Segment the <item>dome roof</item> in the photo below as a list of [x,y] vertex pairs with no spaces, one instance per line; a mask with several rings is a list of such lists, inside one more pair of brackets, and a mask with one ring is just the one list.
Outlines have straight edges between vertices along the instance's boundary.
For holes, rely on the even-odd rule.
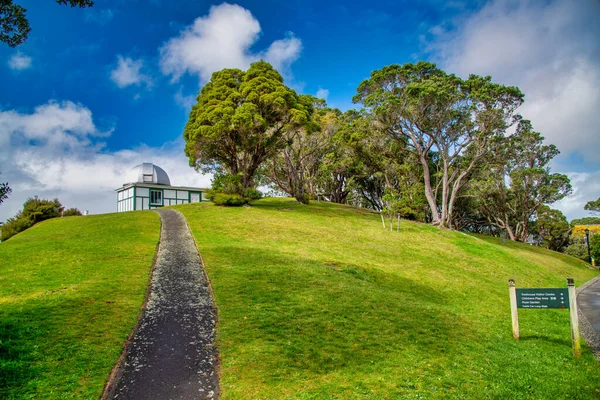
[[151,163],[142,163],[132,168],[128,174],[128,183],[147,183],[163,185],[170,186],[170,180],[166,172],[160,167]]

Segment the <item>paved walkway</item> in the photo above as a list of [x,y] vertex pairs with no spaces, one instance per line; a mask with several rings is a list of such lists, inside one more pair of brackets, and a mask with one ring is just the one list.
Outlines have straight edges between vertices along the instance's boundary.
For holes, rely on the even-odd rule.
[[175,210],[161,209],[159,213],[162,221],[161,238],[151,284],[150,295],[138,329],[129,347],[123,364],[117,374],[116,386],[109,392],[108,399],[212,399],[218,397],[217,355],[214,347],[216,315],[198,252],[183,215]]
[[577,300],[580,313],[580,329],[588,345],[592,350],[600,362],[600,276],[593,280],[583,285],[578,290]]

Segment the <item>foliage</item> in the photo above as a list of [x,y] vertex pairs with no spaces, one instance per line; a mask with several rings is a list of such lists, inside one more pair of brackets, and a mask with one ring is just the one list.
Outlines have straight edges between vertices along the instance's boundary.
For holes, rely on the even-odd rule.
[[12,191],[12,190],[8,185],[8,183],[0,183],[0,204],[5,200],[9,197],[8,196]]
[[575,219],[571,221],[570,226],[574,227],[578,225],[600,225],[600,217],[582,217],[584,218]]
[[72,216],[81,216],[82,214],[79,209],[75,208],[70,208],[63,211],[62,214],[63,217]]
[[[446,227],[452,227],[454,205],[468,176],[490,152],[492,143],[503,136],[506,129],[513,120],[513,113],[523,100],[523,94],[515,87],[508,87],[493,83],[490,77],[471,76],[466,80],[450,75],[428,62],[420,62],[416,64],[391,65],[371,73],[370,78],[360,83],[353,101],[363,103],[377,118],[391,138],[405,142],[421,164],[424,190],[434,224]],[[432,151],[436,151],[439,158],[438,171],[441,184],[434,186],[431,181],[430,161]]]
[[[11,47],[15,47],[25,42],[31,30],[26,14],[26,9],[19,5],[13,4],[13,0],[0,0],[0,41],[7,43]],[[73,7],[77,6],[81,8],[90,7],[94,4],[92,0],[56,0],[57,3],[63,5],[69,5]]]
[[588,252],[586,243],[585,238],[577,237],[571,237],[568,246],[564,249],[564,253],[566,254],[584,261],[588,261]]
[[486,169],[482,169],[470,183],[470,193],[476,200],[476,208],[481,215],[488,219],[489,223],[505,231],[510,239],[524,242],[528,239],[533,218],[542,205],[552,203],[563,198],[572,192],[568,176],[550,173],[548,164],[560,151],[553,145],[544,145],[542,136],[537,132],[533,131],[530,122],[526,120],[520,120],[515,134],[499,141],[494,157],[488,161]]
[[589,228],[590,234],[591,235],[600,234],[600,225],[577,225],[573,227],[572,232],[572,236],[577,237],[585,237],[585,230]]
[[211,190],[207,194],[207,198],[216,204],[220,205],[235,206],[239,206],[261,198],[263,194],[255,188],[242,189],[242,177],[239,175],[232,175],[218,171],[213,177]]
[[544,246],[550,250],[561,251],[568,243],[571,230],[567,220],[563,213],[558,210],[552,209],[548,206],[542,205],[537,209],[537,230],[544,240]]
[[125,340],[135,325],[146,293],[152,263],[160,233],[160,219],[156,213],[147,211],[95,215],[79,218],[58,218],[45,221],[5,242],[0,243],[0,346],[0,399],[100,399],[107,378],[120,354]]
[[595,201],[589,201],[584,207],[585,210],[588,210],[593,212],[600,213],[600,198],[599,198]]
[[506,279],[515,276],[520,287],[565,287],[565,277],[573,277],[578,285],[596,276],[595,271],[569,256],[544,249],[489,237],[436,229],[426,225],[403,220],[400,232],[382,231],[379,213],[321,201],[303,205],[292,199],[263,199],[254,203],[251,212],[243,208],[187,205],[175,206],[184,214],[202,254],[219,308],[219,334],[222,372],[220,376],[221,399],[386,399],[423,398],[474,399],[569,398],[588,399],[596,397],[600,371],[591,351],[584,346],[582,359],[572,358],[568,312],[562,310],[520,311],[521,341],[512,339]]
[[1,240],[6,240],[19,233],[29,228],[39,222],[49,219],[59,217],[64,208],[58,199],[50,200],[41,199],[37,197],[30,198],[24,203],[23,208],[15,217],[7,219],[7,220],[2,227],[2,233]]
[[286,145],[286,132],[292,131],[309,123],[311,111],[307,104],[291,89],[284,85],[282,76],[268,62],[260,61],[252,64],[246,72],[236,69],[224,69],[213,74],[210,81],[203,87],[192,110],[184,132],[186,143],[185,151],[191,166],[204,172],[213,172],[221,170],[232,176],[241,176],[240,196],[244,190],[255,187],[255,175],[264,162]]
[[596,233],[597,234],[590,235],[590,251],[591,255],[596,261],[597,266],[600,261],[600,234]]
[[211,201],[217,205],[234,206],[239,206],[247,204],[247,200],[242,197],[241,195],[237,194],[218,193],[214,193],[212,196]]

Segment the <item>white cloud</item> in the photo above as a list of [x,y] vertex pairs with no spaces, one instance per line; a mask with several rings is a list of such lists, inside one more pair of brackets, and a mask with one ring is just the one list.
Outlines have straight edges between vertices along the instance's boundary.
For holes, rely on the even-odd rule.
[[324,89],[320,87],[319,88],[316,93],[316,96],[317,98],[321,98],[327,101],[329,95],[329,91],[328,89]]
[[13,216],[28,197],[36,195],[46,198],[58,198],[66,206],[89,210],[94,213],[116,212],[116,196],[114,190],[123,185],[123,178],[129,169],[142,162],[153,162],[166,170],[173,185],[203,187],[210,187],[210,177],[199,174],[189,167],[187,158],[183,153],[184,144],[182,139],[168,143],[159,148],[145,146],[112,152],[104,150],[103,138],[107,135],[94,124],[91,111],[87,108],[68,101],[60,102],[53,101],[35,108],[33,112],[24,114],[13,110],[0,111],[0,177],[2,182],[8,182],[14,191],[0,207],[0,221]]
[[10,69],[18,71],[24,70],[30,68],[32,63],[32,58],[17,51],[8,61],[8,65]]
[[196,104],[196,96],[194,95],[184,95],[183,93],[183,89],[181,86],[174,96],[176,103],[188,111],[190,111],[193,105]]
[[595,215],[584,209],[585,204],[592,200],[597,200],[600,196],[600,170],[592,173],[580,173],[572,172],[564,173],[569,177],[573,188],[573,192],[570,196],[551,205],[551,207],[561,210],[567,217],[569,221],[578,218]]
[[256,53],[250,52],[250,47],[258,40],[261,29],[260,24],[249,11],[237,5],[225,3],[211,7],[208,15],[196,19],[193,24],[183,29],[178,36],[170,39],[160,48],[160,66],[163,73],[172,76],[174,82],[186,73],[198,75],[201,83],[208,81],[213,72],[226,68],[234,68],[245,69],[253,62],[262,58],[271,63],[283,73],[287,71],[291,63],[297,59],[302,49],[301,40],[289,33],[286,38],[274,41],[266,51]]
[[117,58],[117,65],[110,73],[111,78],[116,85],[120,88],[124,88],[132,85],[139,86],[143,84],[149,89],[153,84],[151,77],[141,71],[144,66],[144,62],[142,59],[134,60],[131,58],[118,55]]
[[564,160],[579,154],[587,168],[597,168],[600,164],[600,142],[597,138],[600,124],[600,43],[600,26],[596,21],[600,11],[600,2],[589,0],[572,2],[555,0],[545,1],[527,1],[493,0],[486,4],[481,10],[445,24],[443,28],[429,30],[434,39],[429,43],[429,49],[445,69],[463,76],[473,73],[492,76],[494,80],[505,84],[519,86],[526,96],[526,100],[520,111],[549,142],[556,144],[563,154],[557,159]]

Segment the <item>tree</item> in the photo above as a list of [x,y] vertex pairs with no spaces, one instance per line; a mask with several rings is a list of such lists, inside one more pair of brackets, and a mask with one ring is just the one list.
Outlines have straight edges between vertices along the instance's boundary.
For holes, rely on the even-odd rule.
[[[7,43],[11,47],[15,47],[25,42],[31,30],[26,14],[26,9],[19,5],[13,4],[13,0],[0,0],[0,41]],[[69,5],[73,7],[77,6],[81,8],[90,7],[94,4],[92,0],[55,0],[59,5]]]
[[595,201],[589,201],[584,207],[585,210],[588,210],[596,213],[600,213],[600,198],[599,198]]
[[572,220],[570,224],[572,228],[578,225],[600,225],[600,217],[585,217],[581,218]]
[[552,209],[544,204],[537,209],[537,230],[544,240],[544,246],[551,250],[558,251],[562,251],[564,247],[568,244],[571,229],[567,220],[563,213],[560,210]]
[[12,191],[12,190],[8,185],[8,183],[0,183],[0,204],[5,200],[9,197],[8,196]]
[[550,204],[563,198],[571,193],[571,186],[567,176],[560,174],[551,174],[548,164],[559,152],[555,145],[543,145],[544,136],[534,131],[529,120],[520,120],[514,135],[501,140],[496,148],[495,157],[489,160],[485,168],[480,170],[478,176],[470,184],[470,193],[476,200],[478,210],[490,223],[507,232],[510,239],[525,242],[528,238],[533,217],[543,204]]
[[306,104],[306,108],[312,110],[312,121],[307,125],[288,130],[285,134],[286,144],[275,156],[270,159],[264,169],[263,173],[268,183],[273,184],[280,190],[294,197],[301,203],[308,204],[310,199],[316,197],[316,178],[324,157],[330,147],[335,130],[334,126],[338,110],[332,110],[326,107],[325,101],[308,95],[301,95],[300,100]]
[[60,217],[64,208],[58,199],[50,200],[41,199],[37,197],[30,198],[23,204],[23,209],[19,212],[14,217],[7,220],[2,227],[1,240],[6,240],[20,232],[25,230],[37,223],[52,218]]
[[283,84],[283,78],[271,65],[263,60],[252,64],[246,72],[236,69],[226,69],[213,73],[211,79],[202,89],[192,110],[184,132],[186,144],[185,151],[191,166],[206,173],[222,171],[233,176],[239,176],[241,182],[240,193],[255,187],[255,174],[264,162],[286,145],[286,132],[297,129],[310,121],[311,110],[294,91]]
[[[513,119],[513,113],[523,100],[523,95],[518,88],[504,86],[491,82],[491,78],[472,75],[466,80],[446,73],[432,63],[420,62],[416,64],[391,65],[371,73],[371,77],[361,83],[353,100],[362,103],[375,114],[391,138],[407,142],[411,151],[417,156],[423,170],[424,193],[430,208],[433,224],[451,228],[455,202],[469,175],[490,152],[492,142],[502,136]],[[432,151],[438,152],[439,186],[434,187],[431,180],[430,161]]]

